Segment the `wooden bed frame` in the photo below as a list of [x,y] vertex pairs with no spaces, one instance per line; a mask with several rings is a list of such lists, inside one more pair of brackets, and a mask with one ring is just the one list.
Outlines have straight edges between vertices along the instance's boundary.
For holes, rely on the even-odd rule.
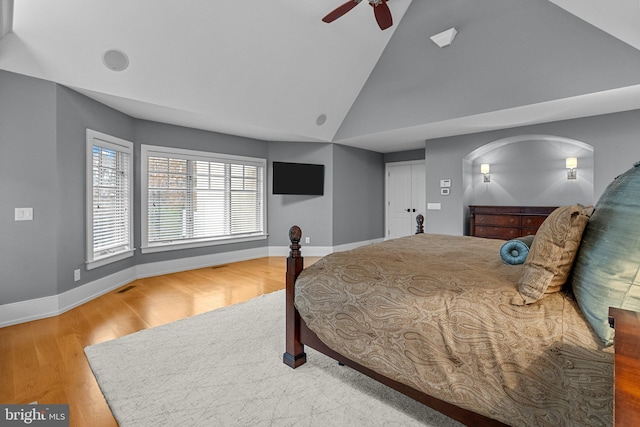
[[[295,290],[295,281],[304,268],[304,260],[300,252],[301,228],[294,226],[288,231],[291,243],[289,256],[287,260],[286,283],[286,326],[285,351],[282,362],[294,369],[306,362],[305,344],[306,345],[334,359],[339,363],[354,369],[468,426],[507,426],[500,422],[469,410],[464,409],[426,394],[418,390],[379,374],[345,357],[329,348],[307,326],[294,305]],[[640,313],[617,309],[610,309],[610,322],[613,328],[615,319],[622,319],[616,323],[616,336],[614,416],[616,426],[640,425]],[[424,233],[423,223],[425,218],[418,214],[416,234]]]

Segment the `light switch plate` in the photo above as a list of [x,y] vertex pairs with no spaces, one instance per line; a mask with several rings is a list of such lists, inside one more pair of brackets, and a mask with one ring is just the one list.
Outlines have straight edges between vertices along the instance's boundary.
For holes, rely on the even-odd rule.
[[33,208],[15,208],[15,221],[29,221],[33,220]]
[[440,210],[441,208],[441,203],[428,203],[427,205],[427,209],[430,210]]

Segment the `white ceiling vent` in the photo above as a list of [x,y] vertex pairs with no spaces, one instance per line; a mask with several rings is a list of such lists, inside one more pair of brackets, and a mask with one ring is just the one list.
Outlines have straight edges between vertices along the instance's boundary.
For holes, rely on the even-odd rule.
[[458,31],[454,28],[450,28],[450,29],[430,37],[432,41],[438,45],[441,48],[445,47],[450,45],[454,39]]
[[121,50],[112,49],[107,51],[103,55],[103,62],[106,67],[114,71],[123,71],[128,67],[129,63],[129,59],[127,55]]

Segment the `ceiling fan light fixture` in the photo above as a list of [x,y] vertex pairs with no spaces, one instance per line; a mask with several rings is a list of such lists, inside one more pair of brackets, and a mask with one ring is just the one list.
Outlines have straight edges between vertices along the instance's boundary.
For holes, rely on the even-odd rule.
[[430,37],[432,41],[438,45],[441,48],[448,46],[452,43],[458,31],[454,28],[451,28],[447,30],[437,34]]

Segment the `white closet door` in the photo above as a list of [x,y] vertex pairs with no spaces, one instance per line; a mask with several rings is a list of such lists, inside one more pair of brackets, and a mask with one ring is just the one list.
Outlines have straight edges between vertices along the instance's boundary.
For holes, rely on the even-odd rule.
[[424,162],[419,164],[415,164],[411,166],[412,180],[412,218],[414,230],[415,233],[415,217],[419,214],[425,215],[426,207],[426,174]]
[[416,164],[400,164],[396,165],[392,164],[387,165],[387,185],[386,200],[387,204],[386,209],[387,215],[386,219],[387,227],[386,239],[395,238],[410,235],[415,233],[416,225],[415,218],[419,212],[424,215],[425,205],[425,176],[424,163],[421,162]]

